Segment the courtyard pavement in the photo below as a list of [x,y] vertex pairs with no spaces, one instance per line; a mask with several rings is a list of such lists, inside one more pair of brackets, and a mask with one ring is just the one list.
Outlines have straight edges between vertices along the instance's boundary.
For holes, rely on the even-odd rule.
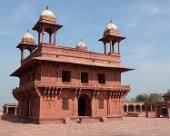
[[0,121],[0,136],[170,136],[170,119],[164,118],[159,118],[131,117],[124,117],[124,119],[120,121],[116,121],[100,123],[101,122],[95,123],[89,123],[75,124],[77,123],[69,124],[53,124],[41,125],[29,124],[17,123],[1,120]]

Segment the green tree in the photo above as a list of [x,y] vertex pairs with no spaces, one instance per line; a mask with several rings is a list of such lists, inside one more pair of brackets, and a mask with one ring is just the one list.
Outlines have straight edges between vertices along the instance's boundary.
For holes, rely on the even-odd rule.
[[148,102],[149,101],[148,96],[147,94],[143,93],[144,94],[140,94],[136,96],[136,102]]
[[162,95],[158,93],[151,93],[149,96],[149,102],[160,102],[164,99],[162,99]]

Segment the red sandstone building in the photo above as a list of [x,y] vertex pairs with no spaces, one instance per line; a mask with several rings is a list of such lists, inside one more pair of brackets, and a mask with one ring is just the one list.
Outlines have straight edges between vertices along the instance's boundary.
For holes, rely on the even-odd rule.
[[[88,51],[86,44],[81,40],[74,48],[59,46],[56,41],[56,32],[64,26],[58,24],[54,13],[47,9],[41,13],[38,21],[32,29],[38,32],[38,44],[36,45],[33,37],[28,31],[23,37],[21,43],[19,43],[17,47],[21,50],[21,66],[14,72],[10,75],[20,78],[19,87],[14,88],[13,93],[14,97],[18,100],[18,116],[21,121],[27,121],[37,123],[76,121],[84,121],[90,119],[103,121],[108,119],[112,119],[116,117],[122,117],[123,113],[122,108],[122,99],[130,90],[130,85],[121,85],[121,73],[132,70],[132,69],[124,66],[120,64],[120,42],[126,38],[121,36],[116,26],[111,21],[107,26],[101,39],[99,39],[104,45],[104,53],[100,53]],[[26,57],[24,55],[24,50],[29,50],[30,55]],[[107,49],[107,43],[110,49],[108,53]],[[47,36],[49,37],[47,42]]]

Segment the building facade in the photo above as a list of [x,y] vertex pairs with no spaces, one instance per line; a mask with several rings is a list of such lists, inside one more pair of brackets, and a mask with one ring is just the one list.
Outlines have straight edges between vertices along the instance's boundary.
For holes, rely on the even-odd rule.
[[[100,121],[115,118],[121,118],[123,114],[122,106],[122,99],[130,90],[130,85],[121,85],[121,73],[129,71],[133,69],[121,65],[120,60],[121,55],[120,52],[120,42],[126,38],[121,36],[116,26],[111,21],[107,26],[101,39],[98,40],[104,44],[104,52],[100,53],[88,51],[87,45],[82,40],[73,48],[58,45],[56,41],[56,32],[63,26],[57,23],[57,20],[53,12],[46,8],[41,14],[38,21],[33,28],[38,34],[38,44],[36,45],[33,37],[28,31],[23,37],[21,43],[19,43],[17,47],[21,50],[21,66],[14,72],[11,75],[19,78],[19,87],[16,87],[13,91],[14,96],[18,101],[18,114],[19,120],[37,123],[58,122],[77,121],[77,119],[82,121],[86,119],[95,119]],[[31,53],[26,57],[25,56],[25,50],[27,50]],[[107,51],[107,45],[109,45],[109,51]]]

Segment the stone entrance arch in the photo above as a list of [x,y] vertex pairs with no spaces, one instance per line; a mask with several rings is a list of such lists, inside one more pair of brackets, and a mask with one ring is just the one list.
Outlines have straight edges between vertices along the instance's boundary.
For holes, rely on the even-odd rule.
[[91,116],[92,115],[91,110],[91,99],[86,95],[84,94],[80,96],[78,100],[78,116]]

